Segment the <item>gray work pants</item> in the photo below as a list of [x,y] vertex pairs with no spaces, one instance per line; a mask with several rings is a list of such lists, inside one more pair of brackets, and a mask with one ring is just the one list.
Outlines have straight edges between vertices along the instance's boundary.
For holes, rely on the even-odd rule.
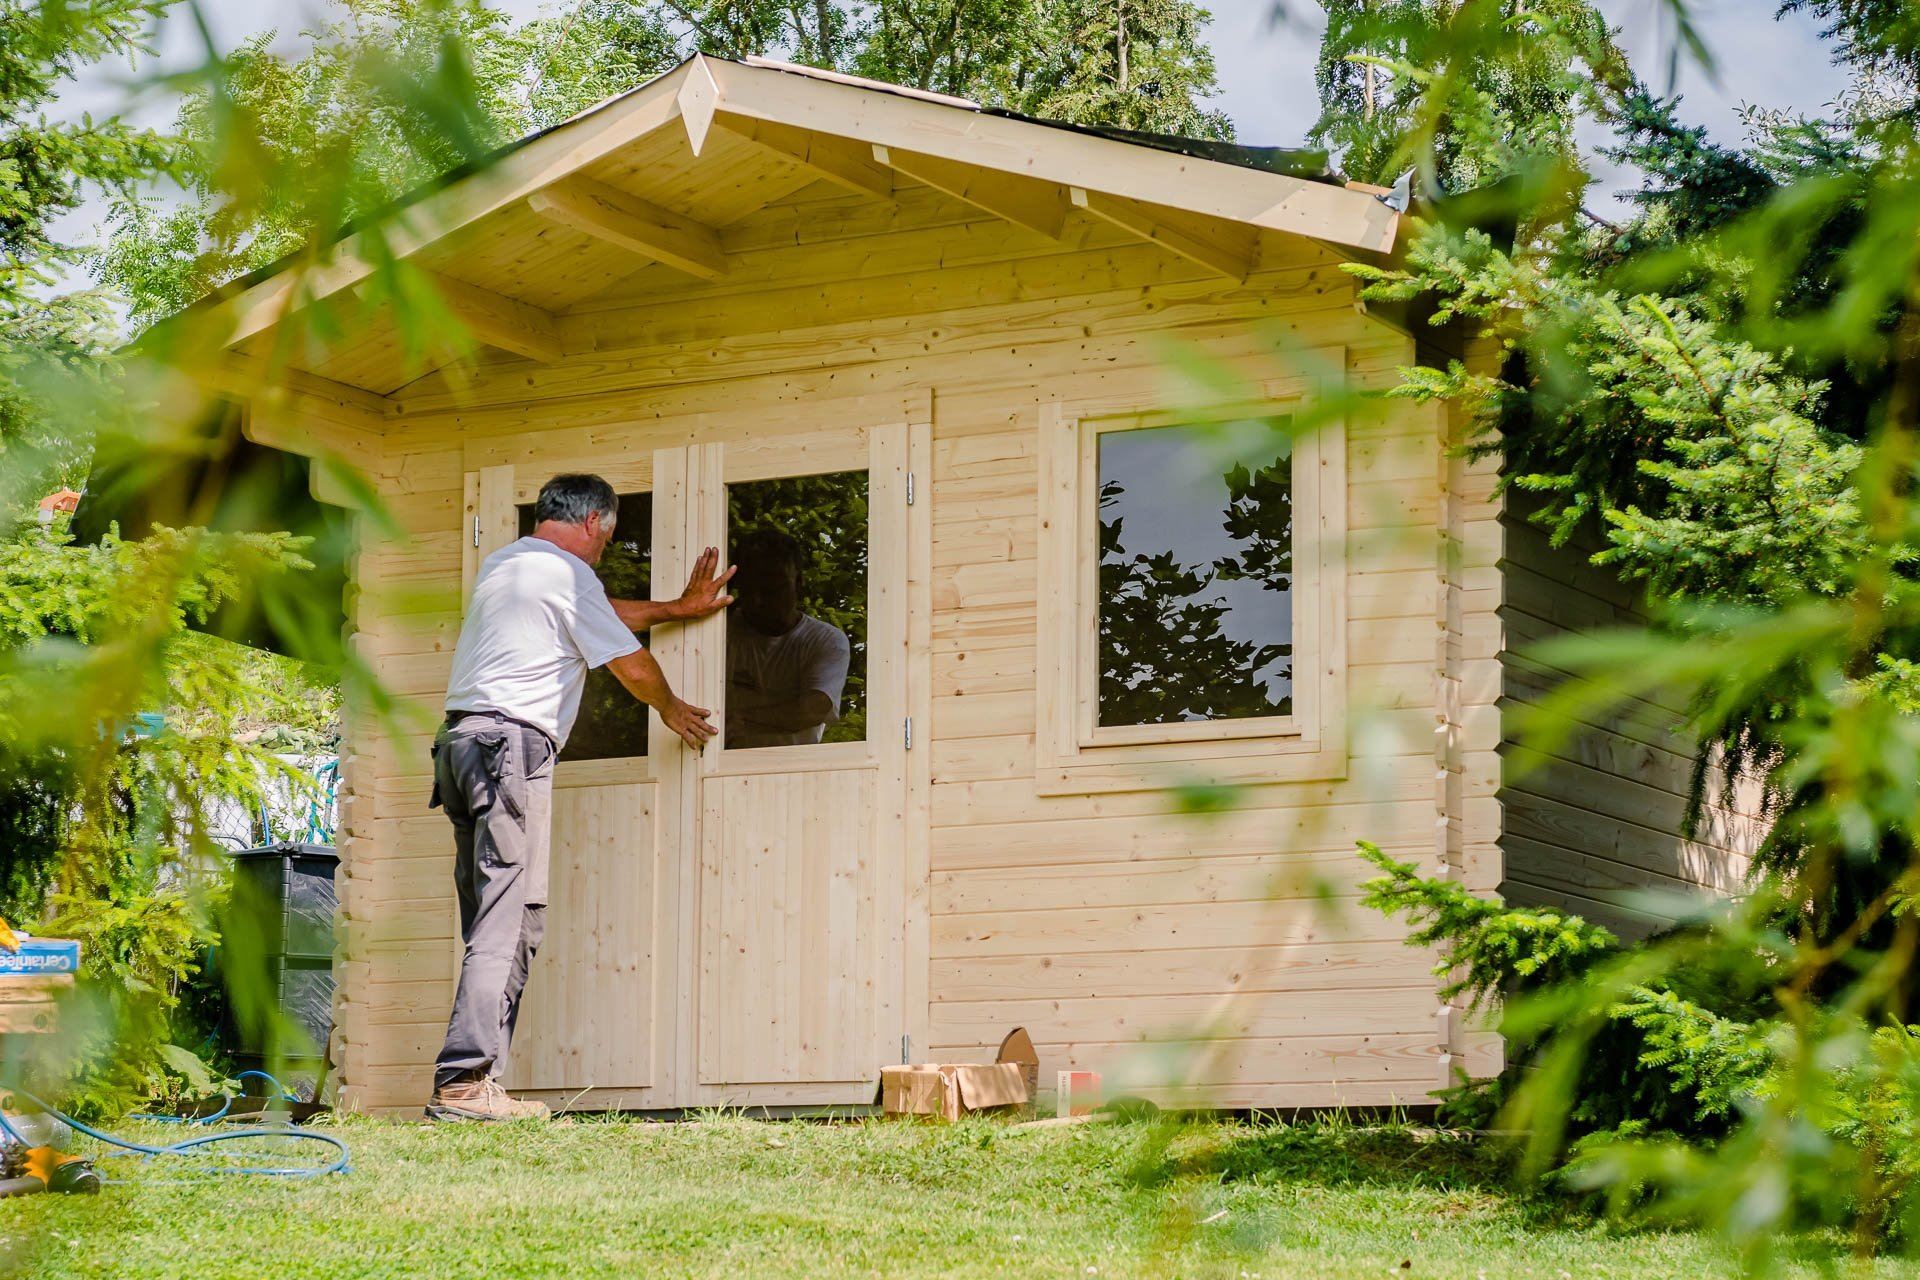
[[543,936],[551,829],[551,793],[555,751],[552,742],[537,728],[493,713],[476,713],[449,719],[434,739],[434,804],[442,804],[455,829],[455,879],[464,952],[445,1042],[436,1062],[435,1087],[465,1078],[502,1075],[530,965]]

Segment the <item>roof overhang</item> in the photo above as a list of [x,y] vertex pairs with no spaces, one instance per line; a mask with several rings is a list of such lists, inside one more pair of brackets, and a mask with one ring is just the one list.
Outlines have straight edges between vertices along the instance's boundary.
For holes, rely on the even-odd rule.
[[[1054,230],[1069,208],[1079,209],[1232,275],[1236,253],[1207,232],[1223,223],[1305,237],[1345,250],[1384,255],[1393,248],[1400,215],[1374,192],[1218,161],[982,110],[965,100],[780,65],[739,63],[697,55],[673,70],[397,203],[381,216],[378,253],[359,231],[343,235],[330,254],[268,269],[239,281],[209,300],[199,318],[229,349],[268,330],[291,310],[355,287],[373,275],[381,255],[407,257],[503,210],[525,203],[557,220],[594,218],[593,197],[617,193],[566,179],[677,122],[697,157],[718,130],[749,140],[851,189],[886,194],[895,172],[953,193],[1025,226]],[[464,312],[498,337],[491,344],[537,357],[550,343],[539,313],[488,294],[468,299]],[[709,266],[711,247],[685,235],[660,241],[687,271]],[[362,426],[377,426],[383,398],[370,396],[334,409]],[[322,398],[353,401],[352,389],[320,389]]]

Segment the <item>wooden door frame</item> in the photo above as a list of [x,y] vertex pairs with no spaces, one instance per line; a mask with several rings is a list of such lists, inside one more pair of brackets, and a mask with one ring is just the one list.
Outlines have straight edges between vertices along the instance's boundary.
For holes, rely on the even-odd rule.
[[[725,528],[725,444],[711,438],[733,426],[731,446],[740,457],[760,456],[739,474],[767,477],[785,473],[773,459],[794,448],[831,456],[833,438],[854,426],[868,436],[895,428],[904,434],[904,467],[891,481],[907,508],[904,544],[883,549],[898,562],[891,572],[904,591],[904,703],[912,728],[912,749],[898,736],[904,783],[897,888],[901,937],[890,998],[901,1033],[899,1060],[905,1061],[930,1044],[930,919],[932,396],[922,390],[901,395],[859,396],[786,407],[752,435],[741,434],[728,415],[704,413],[637,424],[630,430],[562,430],[514,440],[472,440],[463,451],[466,487],[462,529],[464,607],[481,559],[517,536],[513,506],[547,477],[562,470],[597,470],[621,489],[647,488],[654,494],[653,577],[657,584],[683,580],[707,530]],[[590,1101],[609,1109],[676,1109],[715,1102],[697,1086],[697,877],[687,874],[697,863],[698,791],[692,780],[695,762],[654,716],[649,729],[649,775],[660,784],[661,848],[676,851],[661,858],[660,920],[673,922],[654,953],[656,1024],[674,1038],[655,1055],[655,1085],[644,1090],[596,1089]],[[663,629],[650,647],[678,693],[698,705],[718,707],[722,698],[693,655],[699,625],[725,626],[717,621]],[[871,1085],[823,1099],[807,1086],[765,1086],[729,1100],[752,1106],[814,1106],[872,1102]],[[879,476],[869,451],[870,485]]]

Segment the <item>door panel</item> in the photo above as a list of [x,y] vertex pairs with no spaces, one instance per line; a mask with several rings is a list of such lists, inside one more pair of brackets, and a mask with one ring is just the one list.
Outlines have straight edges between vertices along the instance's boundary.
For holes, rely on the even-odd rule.
[[634,782],[605,785],[558,785],[553,792],[551,892],[545,942],[531,970],[506,1083],[515,1089],[642,1089],[655,1085],[654,1050],[660,1039],[654,997],[654,948],[659,916],[660,857],[657,782]]
[[[870,1102],[880,1065],[901,1059],[906,988],[925,989],[908,971],[910,954],[924,958],[924,833],[909,832],[909,814],[925,815],[909,796],[906,733],[910,661],[925,662],[925,617],[909,628],[909,600],[924,600],[924,583],[910,583],[911,545],[924,557],[925,521],[909,522],[906,474],[910,438],[925,450],[925,426],[844,426],[780,436],[659,448],[642,464],[615,450],[547,465],[606,473],[618,490],[651,492],[651,577],[657,594],[675,591],[703,546],[729,546],[729,485],[865,470],[866,591],[840,573],[835,603],[813,602],[856,648],[838,722],[814,740],[689,751],[651,715],[644,754],[560,761],[554,794],[552,887],[545,938],[524,999],[507,1084],[560,1097],[592,1089],[578,1104],[660,1109],[719,1104],[816,1105]],[[674,689],[727,724],[728,618],[723,616],[657,629],[647,642]],[[513,503],[528,501],[546,476],[522,465],[469,473],[470,565],[515,533]],[[805,548],[835,545],[848,525],[795,520],[790,531]],[[767,503],[746,503],[741,522],[766,524]],[[921,931],[908,940],[909,909]]]
[[710,777],[702,782],[700,1081],[703,1085],[842,1082],[869,1079],[876,1073],[870,1032],[876,1021],[877,964],[893,962],[878,944],[875,870],[883,851],[877,847],[872,769]]
[[[798,512],[790,529],[817,581],[800,592],[803,613],[844,633],[852,653],[836,720],[807,741],[707,750],[696,763],[699,839],[696,1053],[693,1066],[701,1102],[821,1103],[869,1100],[881,1064],[899,1060],[903,1030],[899,989],[904,958],[906,628],[906,426],[870,428],[862,439],[824,448],[819,439],[758,441],[750,452],[721,448],[720,473],[730,494],[703,502],[702,542],[726,546],[749,578],[740,547],[764,554],[769,511],[787,505]],[[736,618],[697,632],[688,643],[727,724],[729,698],[760,714],[777,688],[764,669],[745,681],[728,648],[749,618],[745,585]],[[836,501],[865,515],[852,526],[821,509]],[[785,493],[768,491],[790,476],[810,479]]]

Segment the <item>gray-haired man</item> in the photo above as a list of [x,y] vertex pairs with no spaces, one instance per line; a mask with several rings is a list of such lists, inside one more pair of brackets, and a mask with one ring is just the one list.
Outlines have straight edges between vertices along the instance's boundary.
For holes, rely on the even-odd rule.
[[659,623],[704,618],[732,602],[723,589],[735,570],[720,571],[717,550],[703,551],[680,598],[667,602],[610,600],[592,570],[614,533],[618,502],[611,485],[596,475],[566,474],[550,479],[537,496],[534,532],[489,555],[481,565],[456,648],[446,703],[447,718],[434,744],[434,805],[444,805],[456,836],[455,878],[465,952],[427,1116],[437,1120],[499,1120],[547,1114],[543,1104],[512,1100],[499,1085],[529,967],[545,929],[553,763],[576,718],[587,670],[604,665],[634,696],[655,709],[667,727],[697,751],[716,733],[706,711],[675,696],[659,666],[634,635]]

